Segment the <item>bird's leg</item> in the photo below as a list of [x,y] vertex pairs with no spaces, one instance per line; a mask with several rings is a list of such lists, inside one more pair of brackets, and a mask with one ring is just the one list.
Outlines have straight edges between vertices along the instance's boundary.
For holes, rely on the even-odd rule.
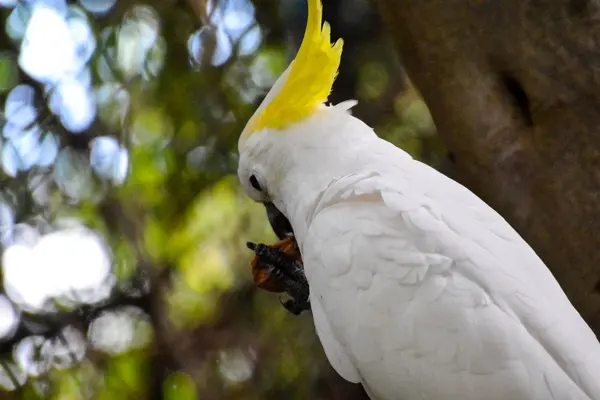
[[310,309],[309,298],[309,285],[304,273],[303,265],[298,261],[290,257],[281,250],[267,246],[263,244],[257,244],[249,242],[246,246],[254,251],[259,261],[258,266],[264,269],[268,277],[280,283],[286,292],[292,299],[282,303],[286,309],[295,315],[299,315],[302,311]]

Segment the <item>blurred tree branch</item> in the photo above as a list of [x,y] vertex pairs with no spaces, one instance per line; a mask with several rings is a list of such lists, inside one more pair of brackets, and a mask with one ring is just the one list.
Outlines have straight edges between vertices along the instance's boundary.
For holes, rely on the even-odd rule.
[[598,130],[600,123],[600,79],[595,66],[600,63],[600,32],[596,20],[600,7],[597,2],[572,0],[545,2],[533,0],[481,1],[462,2],[441,0],[422,1],[378,0],[379,9],[392,34],[409,74],[419,88],[431,111],[440,134],[454,157],[457,169],[463,182],[504,215],[543,258],[583,316],[600,334],[600,295],[594,288],[600,279],[600,200],[600,176],[598,172],[600,145]]
[[114,294],[109,300],[93,305],[82,305],[77,307],[70,311],[41,313],[32,314],[28,313],[23,314],[15,331],[10,337],[0,341],[0,357],[10,356],[13,347],[23,339],[29,336],[41,336],[47,339],[55,338],[59,337],[63,329],[70,326],[77,329],[84,334],[87,333],[90,325],[96,318],[105,312],[114,311],[126,306],[133,306],[147,312],[149,308],[149,297],[147,294],[140,296],[130,296],[123,293]]

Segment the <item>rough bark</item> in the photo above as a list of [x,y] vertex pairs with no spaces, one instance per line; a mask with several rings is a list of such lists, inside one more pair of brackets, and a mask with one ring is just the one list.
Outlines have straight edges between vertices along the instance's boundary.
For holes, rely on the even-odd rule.
[[532,246],[553,272],[574,304],[598,334],[600,330],[600,297],[597,288],[600,277],[600,80],[600,2],[593,0],[506,0],[502,1],[470,0],[377,0],[380,11],[392,35],[409,75],[421,92],[432,113],[438,129],[453,157],[460,180],[502,214]]

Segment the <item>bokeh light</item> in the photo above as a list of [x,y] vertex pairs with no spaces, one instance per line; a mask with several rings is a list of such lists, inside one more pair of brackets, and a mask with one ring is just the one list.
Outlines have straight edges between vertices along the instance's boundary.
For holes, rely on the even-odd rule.
[[51,300],[65,297],[80,303],[92,303],[100,301],[110,293],[102,285],[107,283],[111,269],[110,255],[102,241],[95,233],[79,227],[40,235],[31,226],[19,225],[12,244],[2,254],[2,269],[5,287],[9,297],[23,308],[37,310],[45,308]]
[[102,15],[108,13],[117,2],[117,0],[80,0],[80,3],[84,9],[91,13],[98,15]]
[[0,295],[0,339],[10,336],[14,331],[17,326],[19,319],[18,311],[9,299],[4,295]]

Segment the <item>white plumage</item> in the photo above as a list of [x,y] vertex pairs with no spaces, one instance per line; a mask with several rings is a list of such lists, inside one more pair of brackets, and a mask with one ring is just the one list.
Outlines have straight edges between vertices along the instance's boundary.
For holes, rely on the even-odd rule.
[[567,400],[600,399],[600,345],[590,329],[575,310],[546,266],[505,220],[470,191],[378,137],[363,122],[349,115],[343,107],[324,107],[314,116],[281,132],[266,131],[254,134],[240,147],[240,179],[245,180],[250,171],[259,174],[271,201],[291,220],[304,260],[316,330],[331,364],[346,380],[362,383],[373,399],[386,400],[438,399],[443,400]]

